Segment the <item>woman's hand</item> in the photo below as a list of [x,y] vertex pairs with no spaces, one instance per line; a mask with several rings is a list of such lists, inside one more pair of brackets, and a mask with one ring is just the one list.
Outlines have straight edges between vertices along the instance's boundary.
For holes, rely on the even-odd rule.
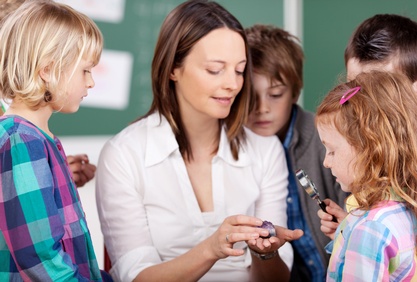
[[226,218],[215,233],[209,237],[211,250],[215,259],[222,259],[231,256],[239,256],[244,254],[244,249],[234,249],[233,245],[238,242],[246,242],[250,241],[255,242],[261,236],[268,236],[269,234],[268,230],[257,227],[262,225],[262,220],[258,218],[244,215],[236,215],[234,216],[230,216]]

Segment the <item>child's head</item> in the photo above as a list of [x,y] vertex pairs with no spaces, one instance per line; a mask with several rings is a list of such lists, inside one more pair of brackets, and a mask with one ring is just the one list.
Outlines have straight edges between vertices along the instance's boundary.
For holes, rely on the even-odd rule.
[[65,5],[45,0],[38,1],[28,1],[21,5],[16,11],[6,18],[0,30],[0,70],[1,74],[0,83],[0,90],[5,100],[17,100],[25,104],[32,109],[36,109],[50,103],[64,104],[67,98],[67,90],[70,86],[66,85],[75,73],[80,64],[84,61],[92,65],[85,69],[87,73],[99,61],[103,45],[102,34],[94,22],[86,16]]
[[353,79],[359,72],[372,70],[399,71],[406,75],[412,82],[417,81],[417,23],[408,18],[399,15],[391,14],[378,14],[361,23],[356,29],[352,35],[345,50],[345,63],[347,70],[348,79]]
[[266,136],[278,134],[281,139],[285,138],[286,133],[290,122],[292,106],[297,102],[303,85],[303,52],[298,39],[284,30],[274,26],[257,24],[246,29],[254,73],[253,78],[253,87],[256,97],[256,104],[255,109],[251,112],[247,126],[258,134]]
[[321,139],[326,149],[326,155],[323,165],[330,168],[340,184],[345,191],[350,191],[354,194],[362,208],[369,208],[383,199],[387,199],[392,191],[414,205],[409,196],[415,199],[414,190],[417,186],[417,139],[416,135],[417,123],[417,102],[409,79],[402,74],[372,71],[368,73],[361,73],[352,81],[339,85],[329,92],[317,109],[316,124]]

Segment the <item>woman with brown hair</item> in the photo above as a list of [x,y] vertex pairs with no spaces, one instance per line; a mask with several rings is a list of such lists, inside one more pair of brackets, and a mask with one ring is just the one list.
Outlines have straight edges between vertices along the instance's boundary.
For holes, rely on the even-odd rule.
[[[98,208],[105,241],[113,266],[110,273],[117,281],[288,281],[292,259],[292,248],[285,242],[302,236],[302,230],[292,231],[286,229],[287,168],[283,149],[275,137],[261,137],[244,128],[251,102],[250,91],[250,62],[245,34],[241,24],[226,10],[214,1],[185,1],[171,12],[162,25],[152,64],[152,81],[154,100],[148,113],[107,142],[100,155],[97,174],[97,192]],[[260,228],[264,219],[277,224],[270,229]]]

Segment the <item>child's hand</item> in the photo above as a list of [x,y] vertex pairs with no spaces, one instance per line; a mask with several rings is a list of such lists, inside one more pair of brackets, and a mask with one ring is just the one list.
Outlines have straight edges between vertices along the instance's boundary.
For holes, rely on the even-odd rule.
[[[327,213],[322,211],[320,208],[317,213],[319,217],[321,220],[321,226],[320,228],[323,233],[331,239],[333,240],[334,238],[335,232],[340,222],[346,217],[348,213],[341,207],[331,200],[330,199],[326,199],[322,201],[326,204],[326,209]],[[332,216],[336,216],[337,222],[332,221]]]
[[88,156],[83,154],[79,154],[81,155],[67,156],[67,159],[70,169],[72,172],[73,179],[78,188],[83,186],[94,177],[96,169],[96,165],[89,163],[89,161]]

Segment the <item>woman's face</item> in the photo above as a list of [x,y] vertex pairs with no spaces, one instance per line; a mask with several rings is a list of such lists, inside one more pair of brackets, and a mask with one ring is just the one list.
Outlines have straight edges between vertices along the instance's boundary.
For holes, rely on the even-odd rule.
[[243,86],[244,78],[244,73],[247,61],[244,41],[240,34],[227,28],[220,28],[212,31],[198,41],[185,59],[182,66],[175,69],[172,73],[170,78],[175,82],[176,93],[182,118],[184,119],[188,118],[205,120],[210,119],[222,119],[228,116],[233,102]]

